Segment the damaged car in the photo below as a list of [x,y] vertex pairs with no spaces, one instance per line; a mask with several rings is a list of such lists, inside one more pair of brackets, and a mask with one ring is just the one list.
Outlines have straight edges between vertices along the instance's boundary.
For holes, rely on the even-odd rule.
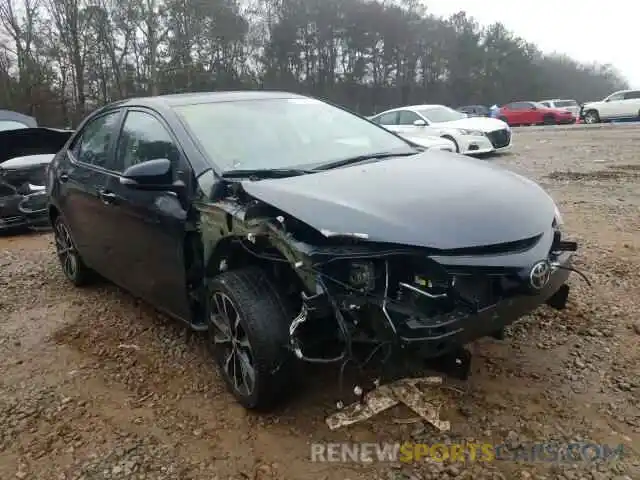
[[0,111],[0,231],[5,231],[22,228],[40,229],[49,227],[48,204],[45,183],[45,172],[55,153],[61,149],[71,135],[72,131],[38,127],[34,119],[16,112]]
[[499,336],[504,327],[544,304],[563,309],[569,294],[568,281],[577,244],[564,238],[562,217],[551,197],[532,181],[494,165],[450,152],[423,150],[351,112],[316,99],[283,92],[249,91],[183,94],[125,100],[108,105],[88,116],[54,159],[48,172],[49,215],[54,228],[56,250],[65,276],[78,287],[92,280],[97,273],[204,335],[229,390],[246,409],[267,409],[291,392],[292,369],[298,361],[345,366],[385,365],[398,355],[420,361],[444,357],[483,336]]

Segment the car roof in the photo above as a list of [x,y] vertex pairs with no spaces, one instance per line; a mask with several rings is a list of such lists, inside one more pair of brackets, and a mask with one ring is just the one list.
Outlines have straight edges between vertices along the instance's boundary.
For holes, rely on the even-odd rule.
[[423,104],[421,105],[410,105],[386,110],[375,115],[376,116],[402,110],[416,111],[417,110],[426,110],[436,108],[450,108],[443,105],[431,104]]
[[207,92],[181,93],[147,97],[138,97],[126,99],[111,103],[106,107],[144,106],[155,107],[171,107],[194,104],[257,100],[278,99],[309,98],[305,96],[288,92],[274,91],[246,90],[248,91],[229,91]]

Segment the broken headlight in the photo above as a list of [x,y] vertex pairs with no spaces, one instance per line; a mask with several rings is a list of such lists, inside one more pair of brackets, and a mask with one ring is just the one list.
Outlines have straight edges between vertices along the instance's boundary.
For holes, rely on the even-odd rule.
[[348,277],[349,285],[359,290],[369,291],[374,290],[376,281],[375,268],[373,261],[355,261],[350,264]]

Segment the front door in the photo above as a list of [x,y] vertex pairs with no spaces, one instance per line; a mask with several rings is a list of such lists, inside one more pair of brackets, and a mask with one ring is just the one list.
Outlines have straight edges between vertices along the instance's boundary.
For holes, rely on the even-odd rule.
[[113,200],[112,209],[112,231],[117,235],[112,246],[120,267],[118,282],[160,308],[189,321],[190,315],[186,284],[186,273],[183,247],[185,238],[187,210],[175,193],[167,191],[156,192],[137,190],[120,184],[121,174],[130,166],[150,160],[165,158],[172,162],[174,178],[184,180],[189,184],[187,177],[190,171],[174,137],[162,120],[151,111],[132,109],[126,113],[121,133],[117,143],[112,174],[106,186],[106,190]]
[[92,120],[85,125],[69,150],[58,171],[60,186],[60,204],[67,223],[72,233],[74,242],[87,265],[109,277],[109,267],[108,254],[105,250],[109,242],[105,235],[103,218],[107,212],[106,206],[99,196],[108,178],[105,167],[109,161],[121,116],[121,111],[111,111]]
[[624,92],[619,92],[621,93],[616,93],[608,97],[598,108],[598,112],[601,119],[614,119],[618,118],[623,110],[624,98]]

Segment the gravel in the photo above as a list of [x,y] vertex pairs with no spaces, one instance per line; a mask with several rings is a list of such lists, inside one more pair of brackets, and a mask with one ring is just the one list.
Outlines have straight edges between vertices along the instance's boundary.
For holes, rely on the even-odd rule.
[[[496,479],[629,480],[640,477],[640,348],[640,162],[637,152],[640,128],[633,125],[588,129],[517,129],[512,153],[488,159],[538,180],[557,201],[571,236],[581,243],[577,264],[594,284],[591,289],[575,274],[571,281],[572,291],[568,308],[560,313],[544,307],[510,328],[504,341],[484,339],[470,346],[474,354],[471,378],[439,392],[445,400],[441,417],[452,422],[452,431],[441,435],[423,423],[394,422],[412,415],[400,407],[352,428],[330,433],[323,422],[335,399],[335,371],[314,368],[297,389],[292,401],[275,414],[259,416],[245,412],[227,394],[200,339],[109,283],[78,290],[65,282],[55,260],[50,234],[0,236],[0,478],[61,480],[120,479],[376,479]],[[341,441],[489,442],[505,444],[510,450],[537,442],[624,444],[625,454],[618,462],[574,461],[556,462],[422,462],[412,465],[311,463],[309,443]]]

